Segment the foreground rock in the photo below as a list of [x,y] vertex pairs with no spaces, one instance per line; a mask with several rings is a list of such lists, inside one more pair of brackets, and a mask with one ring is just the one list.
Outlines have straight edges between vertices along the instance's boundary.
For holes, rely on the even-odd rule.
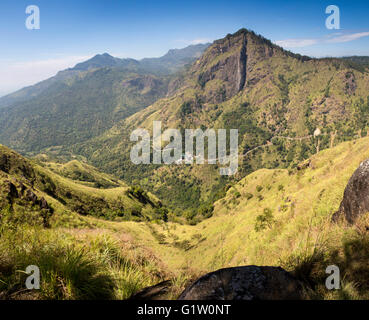
[[160,300],[165,299],[168,293],[171,286],[171,281],[167,280],[153,286],[147,287],[136,293],[129,298],[131,300]]
[[351,224],[355,223],[356,219],[360,216],[368,212],[369,212],[369,159],[361,163],[358,169],[354,173],[350,179],[345,189],[343,199],[340,206],[339,210],[332,216],[333,221],[337,221],[339,217],[344,216],[347,221]]
[[279,267],[243,266],[245,267],[239,267],[222,269],[205,275],[200,278],[180,295],[179,300],[300,300],[304,299],[303,289],[300,283],[287,272]]

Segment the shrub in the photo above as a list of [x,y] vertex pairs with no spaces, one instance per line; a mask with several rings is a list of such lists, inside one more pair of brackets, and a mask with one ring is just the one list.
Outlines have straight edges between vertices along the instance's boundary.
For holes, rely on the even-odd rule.
[[168,209],[164,207],[160,207],[162,208],[156,208],[155,211],[155,218],[162,220],[165,222],[168,222]]
[[213,215],[214,207],[212,204],[207,204],[209,205],[202,205],[199,209],[199,214],[200,214],[205,218],[209,218]]
[[132,186],[126,191],[127,195],[132,196],[137,199],[142,203],[144,204],[151,203],[151,201],[145,190],[139,186],[135,185],[136,186]]
[[142,218],[142,207],[141,207],[138,205],[134,205],[133,207],[128,210],[128,212],[131,216],[140,218],[141,216]]
[[191,210],[186,210],[184,213],[184,217],[188,220],[186,221],[190,221],[194,219],[197,213],[195,212],[197,211]]
[[255,231],[257,231],[258,232],[267,228],[268,226],[269,228],[271,227],[274,220],[272,212],[272,210],[268,208],[265,208],[263,212],[264,213],[256,217]]
[[246,193],[245,196],[247,200],[251,200],[249,199],[253,198],[253,194],[249,193]]
[[192,103],[190,102],[185,102],[181,105],[180,110],[180,115],[183,117],[191,113],[192,113],[193,109],[192,111]]
[[184,240],[180,241],[176,241],[173,243],[174,247],[181,249],[185,251],[187,251],[193,247],[193,246],[189,240]]

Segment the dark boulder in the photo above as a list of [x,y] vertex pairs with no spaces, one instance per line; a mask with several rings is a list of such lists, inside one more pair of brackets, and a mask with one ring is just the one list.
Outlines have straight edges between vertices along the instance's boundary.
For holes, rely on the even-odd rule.
[[39,204],[39,202],[37,196],[32,190],[28,189],[26,193],[26,200],[27,200],[33,203],[34,205]]
[[18,198],[19,196],[16,186],[13,183],[9,182],[8,185],[8,197],[11,199]]
[[[13,204],[14,200],[15,199],[19,197],[19,195],[16,186],[12,183],[8,181],[5,181],[4,187],[0,185],[0,194],[4,194],[6,202],[7,203],[11,205]],[[1,204],[0,206],[1,208]]]
[[341,203],[338,211],[333,215],[332,220],[334,221],[338,221],[339,217],[344,216],[347,221],[351,224],[355,223],[356,219],[360,216],[368,212],[369,212],[369,159],[361,163],[350,179],[345,189],[343,199]]
[[130,300],[160,300],[165,299],[167,295],[172,284],[171,281],[167,280],[153,286],[147,287],[136,293],[130,297]]
[[44,198],[43,196],[40,200],[40,208],[43,209],[49,210],[50,208],[47,202]]
[[9,171],[9,166],[10,166],[8,157],[4,154],[0,154],[0,170],[6,173],[10,172]]
[[298,171],[303,170],[309,168],[311,164],[311,160],[310,159],[308,160],[303,162],[297,165],[297,170],[300,170]]
[[249,266],[238,267],[222,269],[205,275],[200,278],[180,295],[179,300],[300,300],[304,299],[304,293],[302,285],[286,271],[279,267]]

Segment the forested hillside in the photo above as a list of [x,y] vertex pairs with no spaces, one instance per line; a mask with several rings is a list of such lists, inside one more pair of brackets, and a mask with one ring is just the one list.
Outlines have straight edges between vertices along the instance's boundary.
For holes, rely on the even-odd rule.
[[[170,96],[160,99],[150,106],[124,120],[102,135],[91,140],[68,149],[72,153],[83,155],[97,167],[131,182],[138,183],[151,191],[179,213],[184,210],[190,221],[202,220],[198,208],[204,206],[207,213],[213,201],[224,194],[227,183],[237,180],[260,168],[295,168],[297,164],[320,150],[333,146],[340,142],[367,135],[369,108],[369,70],[343,59],[313,59],[288,52],[253,32],[244,29],[213,43],[185,74],[180,87]],[[161,120],[164,128],[179,128],[183,133],[186,128],[239,129],[239,169],[236,175],[229,179],[219,175],[219,166],[206,165],[188,166],[133,165],[128,157],[132,145],[129,141],[130,132],[138,128],[152,129],[153,120]]]
[[89,60],[77,65],[73,68],[59,72],[56,76],[33,86],[25,88],[15,93],[0,99],[0,142],[15,149],[20,152],[37,152],[45,148],[59,146],[68,146],[72,144],[79,143],[100,135],[121,120],[146,107],[165,95],[176,87],[176,72],[180,72],[186,65],[198,57],[207,46],[200,44],[172,51],[160,58],[153,58],[141,60],[115,58],[107,54],[97,55]]

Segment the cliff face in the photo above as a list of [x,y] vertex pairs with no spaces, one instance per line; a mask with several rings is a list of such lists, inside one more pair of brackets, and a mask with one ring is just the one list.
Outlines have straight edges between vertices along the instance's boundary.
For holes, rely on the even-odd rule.
[[[222,102],[218,100],[226,100],[238,93],[244,86],[246,78],[247,56],[247,33],[242,33],[236,37],[228,37],[214,43],[200,60],[194,66],[192,70],[196,75],[200,86],[205,87],[210,80],[222,85],[224,93],[216,102]],[[213,97],[210,93],[206,98],[206,100],[211,101]]]
[[[276,46],[252,32],[242,29],[233,35],[229,35],[222,39],[215,41],[207,50],[203,55],[193,66],[191,70],[192,74],[196,76],[199,85],[203,88],[207,86],[215,87],[216,90],[212,90],[205,95],[205,102],[219,103],[229,99],[241,91],[246,87],[247,80],[251,80],[249,75],[254,69],[255,65],[261,61],[271,58],[276,54],[285,54],[282,49]],[[217,95],[216,89],[222,93]]]

